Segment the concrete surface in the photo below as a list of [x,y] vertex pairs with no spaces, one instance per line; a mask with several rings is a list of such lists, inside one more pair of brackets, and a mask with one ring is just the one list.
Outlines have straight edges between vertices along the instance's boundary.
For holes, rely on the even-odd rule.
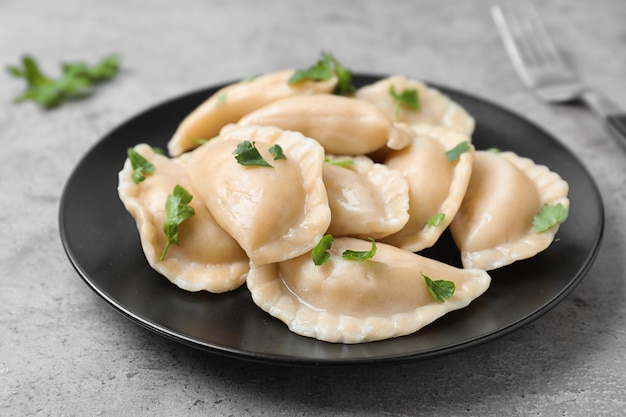
[[[626,410],[626,299],[625,272],[626,232],[626,152],[614,143],[589,111],[575,106],[546,106],[521,86],[502,49],[488,11],[491,1],[244,1],[206,0],[156,1],[0,0],[0,58],[2,66],[16,64],[24,52],[36,56],[46,71],[54,74],[60,61],[81,60],[94,61],[111,52],[121,53],[123,70],[116,80],[101,87],[92,98],[47,112],[28,103],[15,106],[10,100],[22,91],[22,82],[0,74],[0,225],[0,415],[101,416],[324,416],[328,415],[547,416],[619,416]],[[408,74],[471,92],[521,113],[554,134],[580,157],[593,175],[605,199],[607,225],[603,248],[585,280],[568,298],[542,318],[501,339],[458,354],[404,365],[359,369],[303,369],[256,364],[214,356],[174,343],[135,325],[102,302],[80,279],[63,253],[56,224],[61,190],[76,163],[102,136],[129,117],[162,100],[215,83],[279,69],[307,66],[322,50],[331,51],[354,71]],[[582,1],[556,0],[541,2],[541,11],[555,38],[589,84],[605,92],[626,110],[626,3],[621,0]]]

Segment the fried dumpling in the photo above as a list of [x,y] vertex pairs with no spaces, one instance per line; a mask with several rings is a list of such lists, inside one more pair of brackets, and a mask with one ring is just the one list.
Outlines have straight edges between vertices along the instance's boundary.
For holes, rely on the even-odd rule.
[[208,140],[217,135],[223,126],[235,122],[248,113],[256,109],[283,98],[303,94],[331,93],[336,85],[338,79],[334,76],[324,81],[315,81],[307,80],[289,84],[288,79],[293,75],[294,70],[286,70],[262,75],[249,80],[243,80],[224,87],[213,94],[183,119],[168,144],[168,152],[173,156],[177,156],[188,150],[196,148],[202,140]]
[[460,250],[464,267],[491,270],[531,257],[544,250],[551,244],[559,228],[558,224],[543,232],[533,232],[533,219],[541,210],[544,205],[551,206],[561,204],[566,210],[569,206],[568,193],[568,184],[561,177],[544,166],[510,152],[493,153],[485,151],[475,152],[472,175],[465,198],[450,228],[452,236]]
[[[218,223],[238,242],[255,264],[263,264],[277,262],[309,251],[326,231],[330,223],[330,211],[322,174],[325,155],[322,147],[315,140],[307,138],[298,132],[283,131],[279,128],[252,126],[241,127],[230,125],[217,137],[188,154],[185,162],[193,186],[199,198],[209,209]],[[271,166],[246,166],[238,163],[233,153],[241,142],[247,142],[255,146],[259,153]],[[286,159],[275,160],[269,149],[278,144]]]
[[[372,84],[359,88],[355,94],[355,98],[373,103],[381,109],[391,118],[396,121],[405,123],[409,125],[426,124],[448,127],[456,131],[469,136],[474,132],[475,121],[467,111],[440,91],[427,85],[420,81],[397,75],[382,79]],[[413,89],[417,91],[419,103],[419,110],[414,110],[405,106],[398,107],[389,90],[393,87],[398,95],[406,90]]]
[[409,218],[409,202],[408,183],[399,172],[389,169],[385,165],[376,163],[364,156],[353,157],[333,156],[327,155],[327,163],[324,164],[323,177],[327,192],[331,214],[331,222],[327,232],[335,236],[352,236],[369,237],[378,239],[396,232],[404,226]]
[[160,259],[167,241],[163,228],[166,216],[165,205],[167,197],[176,185],[180,185],[193,195],[195,194],[184,167],[179,163],[157,153],[148,145],[140,144],[133,149],[154,166],[153,173],[137,184],[132,181],[133,169],[128,158],[119,174],[118,194],[125,207],[135,219],[144,253],[151,267],[182,289],[193,291],[205,290],[210,292],[219,293],[236,289],[244,282],[249,266],[249,259],[237,243],[217,224],[208,210],[199,199],[193,197],[190,205],[196,213],[180,225],[178,244],[169,246],[165,259]]
[[[383,239],[384,242],[415,252],[433,246],[454,218],[461,204],[470,180],[474,150],[467,136],[445,128],[423,125],[417,125],[413,127],[417,135],[412,144],[403,150],[390,152],[384,162],[386,166],[401,173],[409,184],[409,220],[400,231]],[[465,144],[467,150],[456,159],[446,153]]]
[[[265,311],[287,324],[290,330],[298,334],[329,342],[358,343],[385,339],[413,333],[451,311],[465,307],[473,300],[486,291],[490,283],[490,277],[485,271],[474,269],[461,269],[382,243],[377,243],[377,252],[372,259],[365,261],[348,260],[342,257],[343,250],[368,251],[372,242],[351,238],[336,238],[329,251],[330,257],[326,263],[316,267],[309,253],[280,263],[261,266],[252,266],[246,283],[256,304]],[[436,300],[431,296],[422,274],[433,280],[444,280],[454,282],[456,289],[452,297],[442,302]]]

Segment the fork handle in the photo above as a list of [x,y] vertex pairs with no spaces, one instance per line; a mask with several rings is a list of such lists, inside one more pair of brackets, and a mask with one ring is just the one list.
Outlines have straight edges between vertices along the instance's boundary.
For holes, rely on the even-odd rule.
[[614,103],[603,95],[595,91],[588,90],[582,93],[582,99],[588,107],[592,109],[599,117],[605,121],[608,129],[617,142],[626,149],[626,114]]
[[626,149],[626,113],[621,114],[611,114],[606,117],[606,122],[611,132],[617,141]]

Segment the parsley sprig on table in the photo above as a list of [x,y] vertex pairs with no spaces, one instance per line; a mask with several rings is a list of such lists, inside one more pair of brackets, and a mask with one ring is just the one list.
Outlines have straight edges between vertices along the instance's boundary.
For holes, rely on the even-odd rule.
[[68,63],[62,63],[62,72],[60,78],[51,78],[42,72],[36,60],[30,56],[26,55],[22,59],[21,66],[8,66],[7,70],[13,77],[25,79],[27,86],[25,92],[13,100],[18,103],[30,100],[47,109],[56,107],[68,100],[82,98],[92,93],[95,84],[108,80],[116,76],[118,72],[120,58],[116,55],[109,55],[92,67],[82,62]]

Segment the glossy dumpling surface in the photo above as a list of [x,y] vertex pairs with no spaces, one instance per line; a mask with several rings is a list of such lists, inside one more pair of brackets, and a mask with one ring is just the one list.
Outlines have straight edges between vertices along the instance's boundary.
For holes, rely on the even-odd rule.
[[223,126],[235,122],[248,113],[275,101],[291,96],[324,93],[330,93],[335,87],[337,80],[334,76],[325,81],[303,81],[296,83],[288,83],[289,78],[293,75],[294,70],[287,70],[267,74],[228,85],[217,91],[184,118],[168,143],[168,150],[171,156],[178,156],[184,152],[196,148],[201,141],[210,139],[217,135]]
[[[292,331],[298,334],[330,342],[357,343],[380,340],[410,334],[449,312],[466,306],[477,297],[486,291],[490,283],[490,277],[485,271],[472,269],[459,269],[380,242],[376,255],[368,261],[356,261],[344,259],[341,255],[345,249],[368,251],[372,242],[351,238],[336,238],[329,252],[332,257],[320,267],[314,264],[309,253],[277,264],[252,267],[247,280],[254,302],[268,313],[286,323]],[[455,283],[456,289],[453,297],[443,302],[435,301],[427,289],[422,273],[434,280],[447,280]]]
[[[428,86],[420,81],[397,75],[382,79],[374,83],[358,89],[355,95],[357,99],[368,101],[382,109],[388,116],[397,121],[410,125],[427,124],[446,127],[469,136],[474,132],[475,120],[462,107],[438,90]],[[398,94],[409,89],[417,90],[420,106],[419,110],[414,110],[405,106],[400,107],[396,118],[396,102],[390,93],[392,85]]]
[[492,270],[535,255],[544,250],[551,244],[558,229],[558,224],[545,232],[537,233],[532,230],[533,217],[539,213],[544,204],[551,205],[561,204],[568,209],[568,184],[557,174],[527,158],[522,158],[511,152],[492,153],[484,151],[475,153],[472,177],[463,203],[450,228],[453,237],[461,252],[464,267]]
[[142,143],[134,148],[137,152],[154,165],[154,172],[136,185],[131,178],[133,170],[128,159],[119,175],[118,194],[125,207],[135,219],[144,253],[151,267],[182,289],[193,291],[203,290],[218,293],[235,289],[245,282],[245,277],[249,267],[249,259],[237,243],[217,224],[208,210],[195,195],[190,204],[196,213],[179,226],[179,244],[170,246],[164,259],[160,259],[167,240],[162,228],[165,221],[165,202],[168,195],[178,183],[193,195],[195,194],[189,180],[184,166],[164,156],[155,153],[151,147]]
[[[327,156],[328,162],[324,164],[323,177],[327,191],[331,213],[331,222],[327,232],[335,236],[352,236],[371,237],[377,239],[395,233],[405,225],[409,217],[408,209],[409,205],[408,183],[399,172],[389,169],[385,165],[376,163],[364,156],[356,157],[339,157]],[[344,165],[332,164],[333,160]]]
[[[261,264],[277,262],[309,251],[328,228],[330,221],[330,211],[327,196],[322,177],[322,170],[324,162],[324,151],[319,143],[296,132],[284,131],[275,127],[244,126],[230,126],[217,137],[190,153],[185,159],[192,184],[200,200],[204,202],[217,221],[243,248],[254,263]],[[253,142],[260,154],[273,167],[245,166],[237,162],[233,153],[239,144],[245,141]],[[287,159],[275,160],[269,150],[274,145],[279,145]]]
[[452,161],[445,154],[461,143],[470,141],[467,136],[446,128],[424,125],[417,125],[413,127],[417,135],[411,145],[399,151],[391,151],[383,162],[386,166],[401,173],[409,184],[409,220],[400,231],[383,239],[386,242],[410,251],[418,251],[434,245],[456,215],[465,194],[471,175],[474,151],[472,146],[457,159]]

